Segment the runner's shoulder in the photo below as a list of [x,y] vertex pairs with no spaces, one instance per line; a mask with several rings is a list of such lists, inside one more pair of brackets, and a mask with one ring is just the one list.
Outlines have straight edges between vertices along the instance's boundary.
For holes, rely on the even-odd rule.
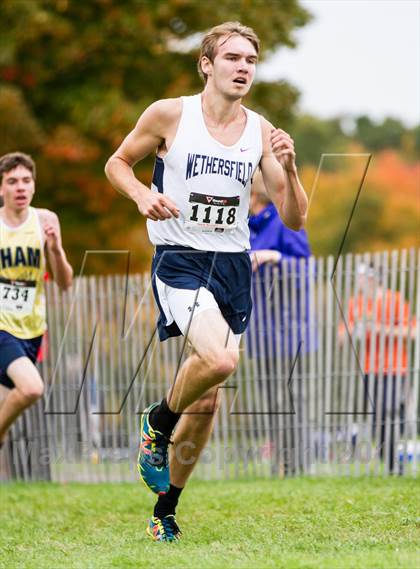
[[43,222],[57,223],[59,219],[57,214],[54,212],[48,209],[44,208],[34,208],[37,212],[42,223]]
[[260,114],[259,116],[260,118],[260,122],[263,136],[270,136],[271,132],[275,128],[271,122],[267,120],[264,116]]
[[144,111],[143,116],[151,121],[155,121],[161,125],[167,125],[179,121],[182,111],[182,100],[179,96],[178,98],[161,99],[154,102]]
[[263,146],[263,150],[264,154],[271,151],[271,133],[275,128],[271,122],[267,120],[262,114],[259,115],[260,119],[261,131]]

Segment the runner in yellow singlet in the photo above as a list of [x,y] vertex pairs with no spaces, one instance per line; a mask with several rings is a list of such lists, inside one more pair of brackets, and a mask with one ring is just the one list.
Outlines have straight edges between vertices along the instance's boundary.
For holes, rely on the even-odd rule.
[[0,384],[10,389],[0,408],[0,447],[4,442],[7,431],[19,415],[43,395],[43,381],[34,363],[46,328],[46,317],[44,279],[47,258],[53,278],[62,289],[68,289],[72,283],[73,272],[62,246],[59,220],[56,214],[46,209],[34,208],[30,206],[35,190],[36,167],[31,157],[18,151],[0,157],[0,195],[3,205],[0,209]]

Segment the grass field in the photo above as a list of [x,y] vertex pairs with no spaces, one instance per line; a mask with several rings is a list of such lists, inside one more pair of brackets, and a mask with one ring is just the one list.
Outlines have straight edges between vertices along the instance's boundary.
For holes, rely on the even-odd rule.
[[192,482],[183,496],[177,519],[184,533],[183,541],[175,544],[153,543],[145,533],[146,520],[154,503],[153,495],[140,485],[118,484],[87,485],[77,484],[4,484],[0,490],[0,567],[9,568],[149,568],[247,568],[364,568],[384,568],[413,569],[419,566],[419,535],[420,521],[418,507],[420,500],[418,480],[406,479],[298,479],[278,481],[260,480],[229,482]]

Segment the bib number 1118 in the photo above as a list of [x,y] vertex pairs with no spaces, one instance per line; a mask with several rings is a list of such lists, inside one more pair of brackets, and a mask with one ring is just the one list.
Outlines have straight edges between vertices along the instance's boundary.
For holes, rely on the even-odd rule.
[[216,232],[231,231],[237,227],[237,216],[239,204],[239,196],[231,197],[212,196],[203,194],[191,193],[189,200],[189,207],[188,214],[186,218],[185,227],[193,231],[210,232]]
[[[223,226],[224,222],[228,225],[233,225],[236,219],[236,214],[237,208],[233,207],[226,212],[226,208],[222,207],[217,209],[217,217],[215,220],[215,224]],[[211,223],[211,218],[212,208],[213,207],[209,206],[204,209],[205,215],[202,220],[202,222],[207,224]],[[192,214],[190,218],[190,221],[198,222],[199,220],[198,216],[199,204],[191,206]]]

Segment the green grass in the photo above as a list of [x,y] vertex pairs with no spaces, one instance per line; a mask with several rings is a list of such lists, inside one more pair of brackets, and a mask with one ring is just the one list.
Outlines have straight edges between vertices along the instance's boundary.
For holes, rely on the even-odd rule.
[[350,569],[413,568],[419,566],[419,497],[418,479],[331,479],[259,480],[231,482],[204,482],[192,481],[183,494],[177,519],[184,533],[183,541],[175,544],[153,543],[145,533],[146,520],[154,503],[154,497],[142,485],[118,484],[84,485],[80,484],[16,483],[3,485],[0,490],[0,568],[70,568],[211,568],[323,568]]

